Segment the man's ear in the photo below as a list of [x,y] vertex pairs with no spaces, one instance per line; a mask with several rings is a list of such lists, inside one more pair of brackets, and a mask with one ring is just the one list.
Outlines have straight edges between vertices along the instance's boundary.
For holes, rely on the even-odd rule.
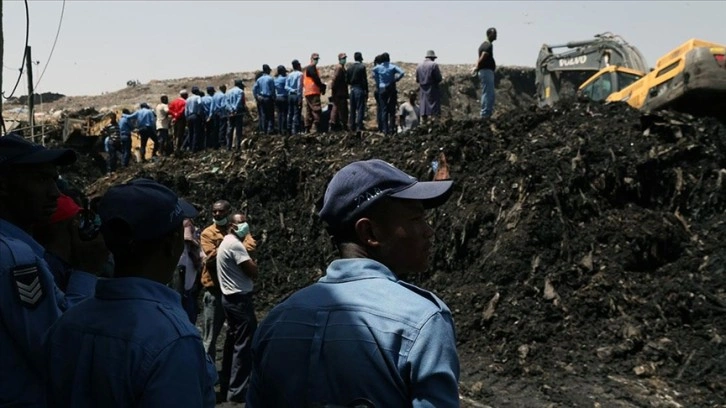
[[371,219],[367,218],[360,218],[355,224],[354,228],[359,242],[365,246],[376,247],[380,246],[380,241],[377,232],[378,229],[375,227],[374,223]]

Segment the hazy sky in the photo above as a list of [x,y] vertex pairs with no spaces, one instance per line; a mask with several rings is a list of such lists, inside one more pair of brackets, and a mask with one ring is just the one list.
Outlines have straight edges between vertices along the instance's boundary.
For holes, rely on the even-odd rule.
[[[59,39],[53,57],[37,91],[50,91],[73,95],[97,94],[124,88],[127,80],[167,79],[257,70],[263,63],[288,66],[294,57],[306,64],[311,52],[320,52],[322,65],[335,64],[337,52],[347,52],[351,61],[353,52],[362,51],[365,61],[386,50],[394,61],[420,62],[428,48],[436,51],[439,63],[473,63],[487,27],[495,26],[499,33],[494,55],[499,65],[533,66],[542,43],[557,43],[590,38],[595,34],[608,31],[618,34],[640,49],[652,67],[659,56],[690,38],[726,43],[726,3],[721,1],[688,2],[622,1],[540,1],[518,2],[470,1],[466,2],[408,1],[393,2],[375,1],[184,1],[67,1]],[[23,52],[25,28],[24,6],[21,0],[3,0],[4,59],[3,64],[3,92],[9,93],[16,80]],[[36,80],[47,61],[61,14],[62,0],[34,1],[29,2],[32,57],[40,63],[34,69]],[[26,81],[23,77],[20,94],[27,94]]]

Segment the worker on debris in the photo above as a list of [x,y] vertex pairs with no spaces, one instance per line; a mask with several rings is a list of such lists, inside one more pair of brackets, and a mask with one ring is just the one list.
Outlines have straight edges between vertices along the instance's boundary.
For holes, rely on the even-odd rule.
[[[118,122],[120,141],[120,147],[122,155],[122,164],[125,168],[129,166],[131,155],[131,134],[135,124],[131,116],[130,110],[123,108],[121,117]],[[112,156],[109,152],[109,160],[115,160],[115,152]]]
[[277,112],[277,129],[280,135],[284,135],[289,134],[288,114],[289,100],[288,101],[289,96],[286,88],[287,78],[287,70],[284,65],[278,65],[277,70],[277,74],[274,80],[275,92],[275,108]]
[[220,287],[216,263],[218,248],[228,231],[231,205],[227,200],[219,200],[213,204],[212,211],[213,223],[203,230],[200,238],[200,242],[204,257],[202,266],[201,283],[204,288],[203,301],[203,311],[202,334],[204,346],[206,351],[213,361],[216,361],[216,342],[225,319],[224,311],[222,305],[222,294]]
[[349,97],[346,73],[347,54],[341,52],[338,56],[338,63],[335,68],[331,82],[331,96],[330,101],[332,104],[332,109],[330,119],[330,129],[336,131],[341,130],[348,131],[348,99]]
[[219,91],[214,93],[212,108],[213,114],[212,119],[215,123],[213,128],[217,130],[217,134],[210,137],[216,137],[216,148],[220,148],[226,145],[226,136],[228,127],[228,116],[226,106],[226,101],[227,97],[226,93],[227,89],[226,85],[223,84],[219,86]]
[[268,64],[264,64],[262,68],[262,75],[256,81],[253,87],[253,95],[260,109],[259,112],[260,115],[258,119],[262,125],[261,131],[265,134],[272,134],[274,131],[274,115],[275,93],[275,87],[274,80],[270,74],[272,70]]
[[245,403],[252,363],[251,344],[257,325],[253,302],[254,282],[259,274],[256,262],[248,254],[256,249],[256,244],[244,215],[238,213],[231,216],[227,234],[219,246],[216,259],[217,268],[222,295],[222,304],[227,319],[228,329],[224,345],[224,353],[222,375],[227,381],[222,382],[220,388],[222,396],[232,402]]
[[154,144],[152,152],[152,158],[156,155],[159,145],[158,139],[156,137],[156,116],[147,103],[142,102],[139,107],[140,108],[128,117],[135,122],[140,139],[140,162],[146,162],[146,146],[149,139],[151,139]]
[[473,72],[478,74],[482,86],[481,107],[480,115],[482,119],[487,119],[491,118],[493,112],[495,100],[495,78],[494,73],[496,69],[496,64],[493,51],[493,43],[497,38],[497,30],[492,27],[486,31],[487,39],[480,46],[478,50],[478,59]]
[[418,96],[415,90],[408,93],[408,101],[400,106],[398,115],[399,119],[399,126],[403,132],[411,130],[418,127],[420,119],[420,109],[415,102]]
[[[376,102],[376,118],[377,128],[379,132],[384,132],[383,123],[383,112],[384,108],[382,104],[378,87],[374,85],[374,98]],[[378,55],[374,58],[373,67],[374,68],[382,63],[382,55]]]
[[[30,234],[34,225],[47,223],[56,211],[59,192],[57,183],[59,166],[70,165],[76,161],[76,155],[71,149],[47,149],[12,132],[0,138],[0,406],[35,407],[55,406],[48,401],[44,378],[46,363],[44,356],[45,334],[61,315],[83,300],[93,295],[98,275],[102,273],[108,254],[101,237],[88,241],[80,240],[77,230],[70,230],[71,269],[65,293],[56,286],[45,257],[45,250]],[[78,345],[71,343],[64,346],[71,347]]]
[[156,126],[157,138],[159,146],[157,150],[160,155],[166,155],[171,152],[172,144],[169,135],[169,130],[171,122],[171,118],[169,114],[168,98],[165,94],[160,97],[160,103],[156,105],[155,109],[156,119]]
[[64,407],[141,406],[158,407],[163,406],[214,407],[217,375],[215,365],[204,352],[198,329],[188,321],[178,294],[165,285],[171,279],[183,248],[183,221],[185,217],[194,217],[197,212],[190,204],[178,198],[174,192],[158,183],[147,179],[137,179],[128,183],[111,187],[99,203],[99,214],[102,220],[102,234],[116,260],[113,278],[98,280],[95,296],[66,312],[48,332],[46,359],[49,391],[52,397],[49,405]]
[[396,83],[404,77],[405,73],[401,68],[396,65],[391,63],[389,54],[386,52],[381,55],[381,63],[373,68],[373,77],[378,90],[382,108],[382,119],[383,133],[389,135],[396,133],[396,108],[398,95]]
[[324,95],[326,91],[326,85],[321,81],[317,67],[319,60],[319,53],[313,53],[310,58],[310,63],[305,69],[303,73],[303,94],[306,108],[305,125],[307,133],[315,133],[320,131],[320,124],[322,107],[321,106],[321,95]]
[[[107,159],[107,175],[111,175],[116,169],[118,161],[118,155],[124,153],[124,147],[121,140],[119,124],[117,123],[116,116],[113,112],[108,115],[110,122],[103,128],[102,133],[104,136],[104,149],[108,156]],[[130,139],[126,139],[129,143],[128,148],[130,152]]]
[[214,120],[213,101],[213,95],[217,92],[213,86],[207,86],[206,91],[207,89],[206,95],[202,96],[201,102],[204,132],[205,137],[203,141],[203,148],[218,149],[218,131],[215,127],[216,121]]
[[363,123],[368,95],[368,79],[366,69],[361,52],[355,52],[354,57],[355,62],[347,71],[347,82],[350,86],[350,116],[349,121],[350,129],[359,135],[363,128]]
[[188,133],[184,144],[189,146],[192,152],[198,152],[203,148],[204,138],[204,133],[203,120],[201,101],[201,92],[198,87],[194,86],[191,91],[192,95],[186,100],[185,112],[186,122],[187,120]]
[[296,59],[291,62],[293,70],[287,75],[285,87],[288,93],[288,124],[291,135],[296,135],[301,131],[302,97],[303,93],[302,68],[300,62]]
[[249,408],[293,405],[300,406],[320,406],[326,404],[353,406],[353,401],[373,407],[459,407],[459,362],[452,314],[446,304],[434,294],[401,280],[418,276],[428,269],[434,231],[427,220],[426,210],[443,204],[452,194],[452,181],[420,182],[387,162],[375,159],[351,163],[336,173],[328,185],[319,215],[326,225],[342,257],[329,265],[324,276],[312,285],[297,291],[271,310],[259,325],[253,341],[253,368],[247,402]]
[[441,110],[440,100],[441,96],[439,86],[442,81],[442,77],[439,65],[434,61],[438,58],[433,50],[428,50],[424,61],[416,68],[416,81],[419,85],[421,119],[423,123],[427,122],[430,117],[433,121],[440,116]]
[[169,104],[169,114],[171,115],[172,121],[174,144],[174,150],[178,151],[182,150],[186,131],[186,122],[185,111],[186,101],[188,98],[188,92],[184,89],[178,94],[181,95]]
[[226,144],[227,150],[232,150],[234,142],[235,151],[240,149],[243,133],[243,116],[247,109],[246,107],[244,91],[244,82],[240,79],[234,80],[234,87],[229,90],[226,99],[226,104],[228,119],[228,125],[226,137]]

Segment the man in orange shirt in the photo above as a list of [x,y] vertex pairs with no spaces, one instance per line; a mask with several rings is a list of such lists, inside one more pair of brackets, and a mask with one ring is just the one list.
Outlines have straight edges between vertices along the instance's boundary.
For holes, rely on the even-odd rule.
[[169,144],[174,146],[174,151],[179,151],[182,149],[182,145],[184,141],[184,137],[186,125],[185,111],[186,101],[188,97],[188,92],[185,90],[180,90],[180,96],[168,104],[168,114],[172,117],[173,138],[174,142]]
[[310,64],[305,69],[303,73],[303,92],[306,109],[305,121],[306,131],[309,133],[315,133],[319,130],[321,114],[321,95],[326,93],[326,85],[321,82],[317,66],[320,57],[318,53],[311,54]]

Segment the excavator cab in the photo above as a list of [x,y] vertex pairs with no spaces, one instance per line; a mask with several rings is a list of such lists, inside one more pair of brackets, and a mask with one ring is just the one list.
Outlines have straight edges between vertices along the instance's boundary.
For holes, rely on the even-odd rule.
[[598,102],[605,101],[613,92],[618,92],[636,82],[646,75],[644,73],[637,70],[616,66],[609,66],[599,71],[583,83],[578,90],[578,97],[582,99],[586,99]]
[[[641,72],[648,70],[644,57],[637,48],[629,44],[619,36],[611,33],[601,33],[588,40],[574,41],[563,44],[546,44],[542,45],[536,64],[535,76],[537,97],[539,106],[551,106],[564,96],[575,95],[580,85],[592,75],[600,70],[615,67],[627,68]],[[609,93],[618,88],[611,77],[610,83],[606,77],[594,87],[588,91],[597,98],[605,98]],[[557,50],[565,47],[564,51]]]

